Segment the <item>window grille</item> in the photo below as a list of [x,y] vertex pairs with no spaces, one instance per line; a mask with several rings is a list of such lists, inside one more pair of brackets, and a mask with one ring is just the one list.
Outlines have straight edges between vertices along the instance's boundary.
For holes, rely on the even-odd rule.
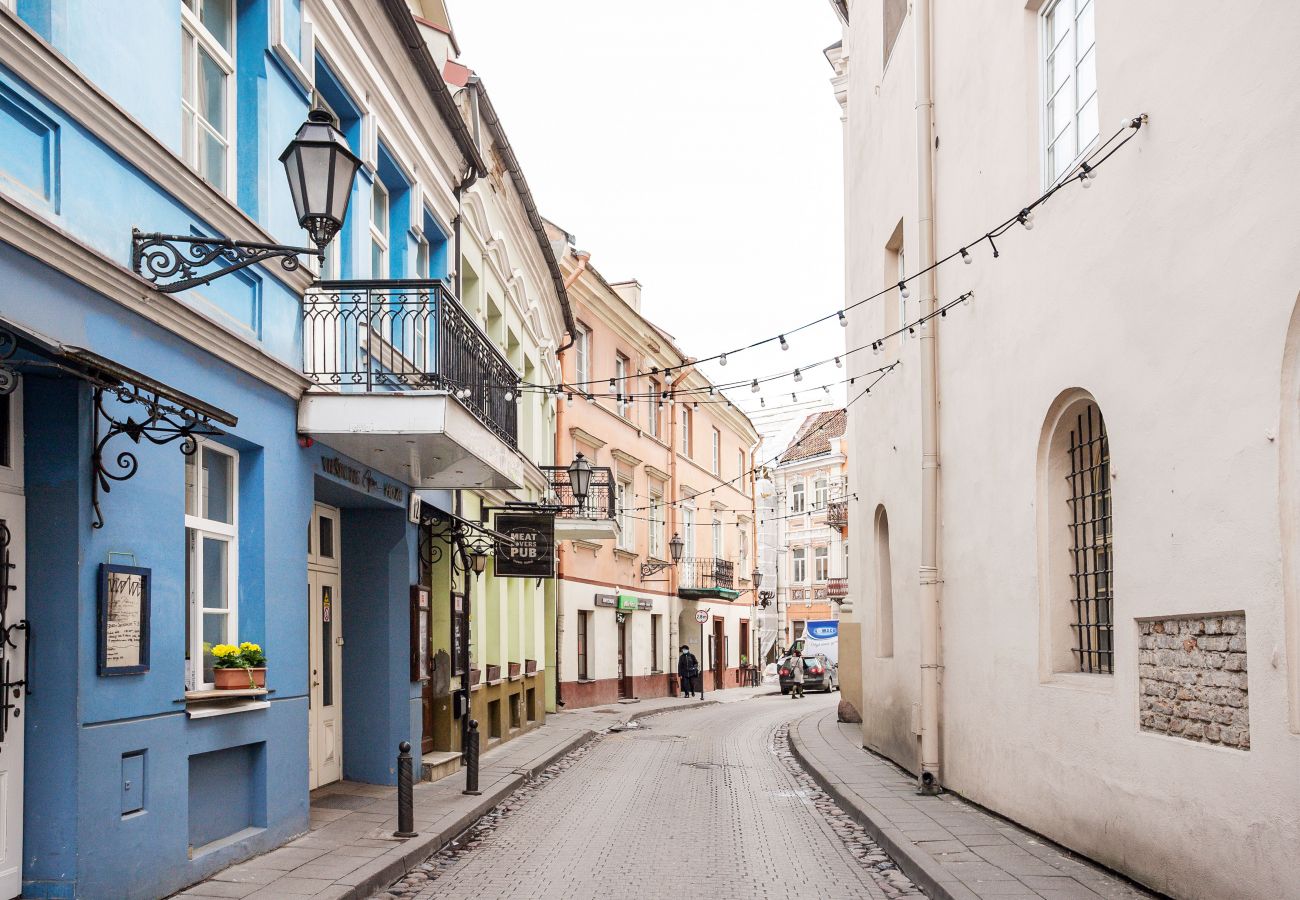
[[1072,601],[1074,608],[1074,653],[1079,672],[1112,674],[1113,670],[1113,602],[1112,583],[1113,559],[1108,440],[1103,418],[1092,403],[1078,413],[1069,441],[1070,467],[1068,479],[1070,508]]

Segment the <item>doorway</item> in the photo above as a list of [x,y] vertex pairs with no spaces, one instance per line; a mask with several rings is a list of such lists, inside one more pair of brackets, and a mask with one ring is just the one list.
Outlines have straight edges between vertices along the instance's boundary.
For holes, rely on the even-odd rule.
[[713,622],[713,639],[712,644],[713,658],[711,662],[711,667],[713,671],[713,686],[716,691],[725,688],[726,658],[727,660],[725,632],[724,628],[725,624],[723,619],[715,618]]
[[[0,396],[0,592],[0,625],[13,629],[11,641],[0,641],[0,671],[15,679],[24,677],[27,630],[14,628],[25,620],[25,503],[22,460],[22,435],[21,383],[12,393]],[[23,816],[25,689],[14,688],[0,712],[5,753],[0,754],[0,823],[4,839],[0,843],[0,898],[18,897],[22,892],[22,854]]]
[[309,692],[309,787],[313,789],[342,779],[342,641],[340,585],[339,510],[319,503],[314,505],[309,535],[308,571],[309,591],[309,661],[311,670]]
[[625,615],[620,612],[617,616],[617,691],[619,699],[626,699],[632,697],[633,693],[629,671],[630,656],[627,641],[628,629]]

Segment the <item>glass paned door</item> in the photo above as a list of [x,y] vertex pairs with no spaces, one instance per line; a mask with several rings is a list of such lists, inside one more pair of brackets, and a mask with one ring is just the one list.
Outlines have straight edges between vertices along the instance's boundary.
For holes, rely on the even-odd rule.
[[312,525],[314,554],[309,557],[308,570],[309,663],[310,667],[309,696],[309,787],[314,788],[342,779],[342,648],[340,641],[342,634],[338,536],[339,510],[318,504],[314,508]]

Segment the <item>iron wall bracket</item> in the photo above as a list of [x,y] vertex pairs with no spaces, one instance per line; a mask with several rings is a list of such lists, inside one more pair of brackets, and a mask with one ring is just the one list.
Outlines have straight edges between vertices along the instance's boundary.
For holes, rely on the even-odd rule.
[[[324,251],[291,246],[224,239],[142,232],[132,228],[132,270],[164,293],[174,293],[207,284],[226,274],[278,257],[283,271],[291,272],[301,268],[299,255],[314,255],[323,263]],[[200,276],[199,271],[211,265],[220,265],[216,271]]]

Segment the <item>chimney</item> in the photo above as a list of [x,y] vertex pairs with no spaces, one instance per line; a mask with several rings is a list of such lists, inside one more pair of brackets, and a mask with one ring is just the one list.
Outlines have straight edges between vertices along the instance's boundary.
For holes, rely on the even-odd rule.
[[641,286],[639,282],[634,279],[627,281],[614,283],[610,285],[618,295],[634,309],[637,313],[641,313]]

